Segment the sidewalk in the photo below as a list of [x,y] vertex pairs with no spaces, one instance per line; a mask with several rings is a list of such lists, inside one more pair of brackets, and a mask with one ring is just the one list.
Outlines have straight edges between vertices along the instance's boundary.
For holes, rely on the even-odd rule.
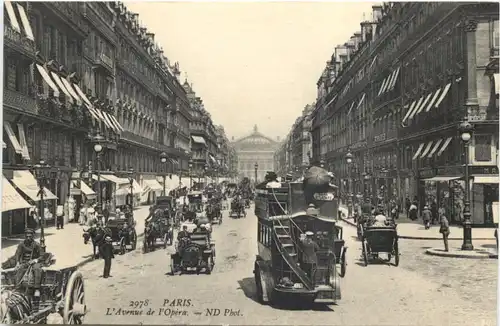
[[426,255],[454,258],[480,259],[498,259],[498,253],[493,250],[480,249],[476,249],[469,251],[464,251],[459,248],[452,248],[448,251],[444,251],[444,249],[440,248],[430,248],[426,249]]
[[[442,240],[442,236],[439,232],[439,225],[432,226],[427,231],[422,224],[412,223],[398,223],[396,220],[398,233],[398,237],[402,239],[431,240]],[[473,240],[495,240],[493,228],[472,228],[472,236]],[[450,235],[449,240],[463,240],[463,228],[460,226],[450,226]],[[347,209],[343,207],[338,208],[342,212],[342,216],[341,220],[350,225],[356,226],[352,218],[346,218],[347,214]]]
[[[77,223],[69,223],[65,225],[63,230],[58,230],[54,227],[45,228],[45,242],[48,252],[53,253],[57,262],[50,268],[59,269],[72,266],[81,266],[92,260],[92,246],[90,241],[86,246],[83,241],[83,227]],[[22,235],[16,238],[2,239],[1,246],[2,246],[0,259],[3,262],[15,254],[18,244],[23,241]],[[136,222],[136,230],[138,237],[143,235],[144,229],[144,222],[149,213],[149,206],[141,206],[133,211]],[[36,235],[37,242],[39,240],[39,229]]]

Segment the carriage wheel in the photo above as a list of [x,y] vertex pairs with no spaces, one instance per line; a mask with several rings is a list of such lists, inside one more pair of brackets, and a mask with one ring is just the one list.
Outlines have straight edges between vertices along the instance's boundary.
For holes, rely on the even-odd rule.
[[367,246],[368,247],[366,242],[364,241],[363,240],[362,246],[363,246],[362,248],[364,263],[366,267],[368,264],[368,250]]
[[394,255],[395,261],[394,265],[397,267],[399,264],[399,251],[397,241],[394,245]]
[[168,237],[168,232],[166,232],[163,238],[163,243],[164,241],[163,248],[166,249],[167,247],[167,243],[169,236]]
[[64,300],[63,321],[64,324],[82,324],[86,311],[84,286],[84,282],[83,277],[81,273],[76,270],[71,276],[69,280],[66,288]]
[[260,303],[265,304],[263,294],[264,292],[262,284],[261,277],[260,269],[256,269],[254,273],[254,276],[256,285],[257,299]]
[[339,276],[343,278],[345,276],[346,272],[346,266],[347,264],[345,254],[346,256],[346,251],[344,247],[341,256],[341,267],[340,271]]

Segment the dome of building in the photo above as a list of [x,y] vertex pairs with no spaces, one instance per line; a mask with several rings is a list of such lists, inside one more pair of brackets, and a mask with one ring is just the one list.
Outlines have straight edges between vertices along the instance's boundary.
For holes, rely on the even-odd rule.
[[257,126],[255,125],[251,134],[247,136],[241,138],[235,141],[232,145],[237,149],[247,149],[274,150],[277,146],[278,143],[272,139],[266,136],[259,132]]

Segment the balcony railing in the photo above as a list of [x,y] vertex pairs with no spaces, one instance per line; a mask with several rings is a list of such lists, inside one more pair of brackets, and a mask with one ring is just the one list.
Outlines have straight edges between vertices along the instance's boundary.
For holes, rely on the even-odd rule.
[[109,57],[103,53],[101,53],[97,56],[96,61],[96,65],[99,65],[107,70],[111,73],[113,73],[113,59]]
[[27,38],[20,33],[15,30],[8,24],[4,24],[4,34],[5,46],[13,48],[21,52],[25,55],[31,58],[35,58],[35,45],[33,41]]

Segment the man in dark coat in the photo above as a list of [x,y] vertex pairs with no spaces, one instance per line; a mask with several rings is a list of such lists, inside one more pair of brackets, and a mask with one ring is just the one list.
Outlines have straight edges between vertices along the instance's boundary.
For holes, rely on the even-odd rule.
[[26,273],[31,264],[31,271],[33,275],[34,283],[33,287],[34,291],[34,296],[39,297],[42,278],[42,270],[41,265],[36,261],[41,257],[42,251],[41,247],[34,239],[34,230],[30,229],[25,229],[25,240],[18,245],[15,255],[16,262],[19,267],[16,275],[17,283],[20,283],[24,274]]
[[315,234],[308,230],[305,234],[305,238],[303,239],[301,244],[303,252],[302,261],[303,270],[308,274],[311,279],[314,279],[314,274],[318,261],[316,252],[320,250],[318,244],[311,237]]
[[110,277],[111,263],[114,258],[114,254],[113,249],[112,240],[110,236],[106,236],[104,242],[99,249],[99,251],[104,260],[104,265],[103,278],[107,278]]

